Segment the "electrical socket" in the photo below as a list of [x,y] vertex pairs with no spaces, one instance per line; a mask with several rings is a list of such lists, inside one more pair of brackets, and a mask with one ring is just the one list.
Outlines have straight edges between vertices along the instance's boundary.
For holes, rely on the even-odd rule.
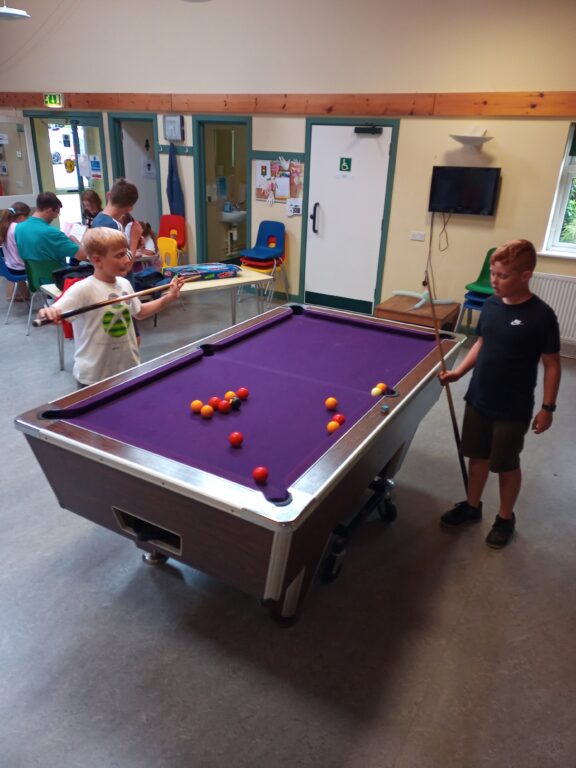
[[414,230],[410,232],[410,240],[415,241],[424,241],[425,239],[425,233],[426,232]]

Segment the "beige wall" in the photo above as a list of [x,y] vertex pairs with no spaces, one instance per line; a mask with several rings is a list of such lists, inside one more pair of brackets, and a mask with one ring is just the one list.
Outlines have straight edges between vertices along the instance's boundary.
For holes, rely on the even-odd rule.
[[0,24],[0,91],[141,92],[201,93],[376,92],[572,90],[574,86],[573,34],[576,11],[574,0],[555,0],[547,4],[538,0],[435,0],[427,3],[420,0],[293,0],[289,2],[258,0],[211,0],[205,3],[182,0],[99,0],[97,4],[66,0],[20,0],[32,19]]
[[[438,213],[435,218],[431,258],[439,297],[460,299],[464,284],[472,281],[480,270],[487,250],[511,238],[522,237],[532,240],[538,250],[542,248],[560,166],[565,148],[570,122],[561,120],[483,120],[406,119],[401,121],[382,295],[386,297],[394,290],[420,290],[428,253],[428,243],[409,240],[411,230],[423,230],[429,238],[431,217],[427,210],[432,165],[489,165],[502,167],[502,180],[497,212],[494,217],[453,215],[446,228],[448,248],[440,252],[439,241],[442,219]],[[575,261],[541,256],[537,267],[539,271],[561,274],[576,275]],[[466,133],[477,125],[494,138],[480,148],[462,146],[449,135]]]
[[[161,3],[101,0],[97,9],[72,0],[21,0],[32,20],[0,24],[0,91],[44,91],[184,93],[255,93],[493,91],[556,91],[573,89],[573,31],[576,20],[576,3],[572,0],[543,4],[535,0],[487,0],[482,4],[452,0],[423,4],[418,0],[363,0],[359,5],[343,0],[296,0],[288,4],[249,0],[212,0],[200,3],[166,0]],[[510,238],[524,236],[541,248],[571,120],[403,118],[400,127],[382,296],[388,296],[393,289],[419,290],[426,262],[427,244],[409,240],[410,230],[431,231],[427,203],[432,164],[490,164],[502,167],[502,192],[495,218],[453,216],[448,226],[448,249],[441,252],[438,246],[439,222],[437,217],[432,255],[438,295],[459,299],[464,285],[476,276],[487,248]],[[305,118],[260,116],[253,119],[253,150],[284,153],[305,151]],[[261,220],[271,215],[285,221],[288,229],[289,275],[293,292],[301,279],[299,262],[301,218],[285,218],[284,206],[269,207],[252,199],[252,238]],[[195,260],[194,158],[177,157],[186,201],[190,259]],[[480,150],[465,149],[449,137],[451,133],[466,133],[477,124],[495,138]],[[575,261],[542,257],[537,269],[547,272],[576,275]],[[160,156],[163,209],[168,210],[165,194],[167,155]],[[186,116],[186,145],[192,144],[191,117]],[[83,65],[97,55],[99,67]],[[162,123],[159,115],[159,134],[163,143]]]

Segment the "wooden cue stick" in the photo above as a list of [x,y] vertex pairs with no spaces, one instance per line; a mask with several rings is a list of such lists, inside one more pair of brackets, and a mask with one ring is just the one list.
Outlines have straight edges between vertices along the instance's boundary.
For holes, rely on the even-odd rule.
[[[449,383],[443,385],[446,392],[449,409],[455,441],[458,451],[458,457],[466,494],[468,490],[468,476],[465,461],[460,451],[461,443],[459,430]],[[439,333],[439,326],[434,303],[434,297],[429,280],[427,268],[425,271],[425,283],[429,293],[436,342],[440,359],[441,371],[445,374],[447,371]]]
[[[119,296],[105,300],[73,310],[68,311],[61,314],[57,322],[77,316],[86,312],[101,308],[109,305],[116,304],[122,301],[127,301],[147,295],[164,291],[170,288],[171,282],[146,289],[126,295]],[[33,322],[33,326],[38,327],[54,323],[55,321],[48,318],[36,318]],[[183,279],[183,283],[195,281],[201,278],[201,275],[193,275]]]

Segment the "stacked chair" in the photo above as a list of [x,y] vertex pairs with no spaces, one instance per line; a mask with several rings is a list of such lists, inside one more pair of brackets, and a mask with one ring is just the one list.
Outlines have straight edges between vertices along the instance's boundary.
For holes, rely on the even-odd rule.
[[284,290],[287,302],[289,299],[289,291],[285,265],[285,227],[283,223],[274,221],[262,221],[259,226],[255,247],[240,251],[240,261],[243,268],[257,271],[264,274],[268,274],[273,278],[270,282],[270,288],[267,292],[266,298],[269,303],[273,295],[276,277],[281,276],[283,280]]
[[480,312],[487,298],[495,293],[490,282],[490,259],[496,248],[490,248],[487,253],[481,270],[479,275],[475,281],[465,286],[466,290],[458,318],[455,325],[455,331],[459,330],[465,311],[467,312],[466,325],[466,333],[470,332],[473,311]]
[[186,244],[186,227],[184,217],[176,214],[164,214],[160,216],[158,238],[171,238],[176,242],[178,255],[185,250]]

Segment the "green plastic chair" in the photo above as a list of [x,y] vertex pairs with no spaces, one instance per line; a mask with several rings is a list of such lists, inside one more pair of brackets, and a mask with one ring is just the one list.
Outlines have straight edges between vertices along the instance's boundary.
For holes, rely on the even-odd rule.
[[493,295],[494,291],[491,286],[490,279],[490,259],[496,248],[490,248],[487,253],[480,273],[476,281],[465,286],[467,290],[476,293],[491,295]]
[[29,335],[35,301],[37,297],[41,299],[43,307],[48,305],[48,295],[41,290],[42,285],[54,283],[53,271],[62,267],[62,263],[52,260],[44,260],[36,261],[24,259],[30,295],[30,304],[26,334]]

